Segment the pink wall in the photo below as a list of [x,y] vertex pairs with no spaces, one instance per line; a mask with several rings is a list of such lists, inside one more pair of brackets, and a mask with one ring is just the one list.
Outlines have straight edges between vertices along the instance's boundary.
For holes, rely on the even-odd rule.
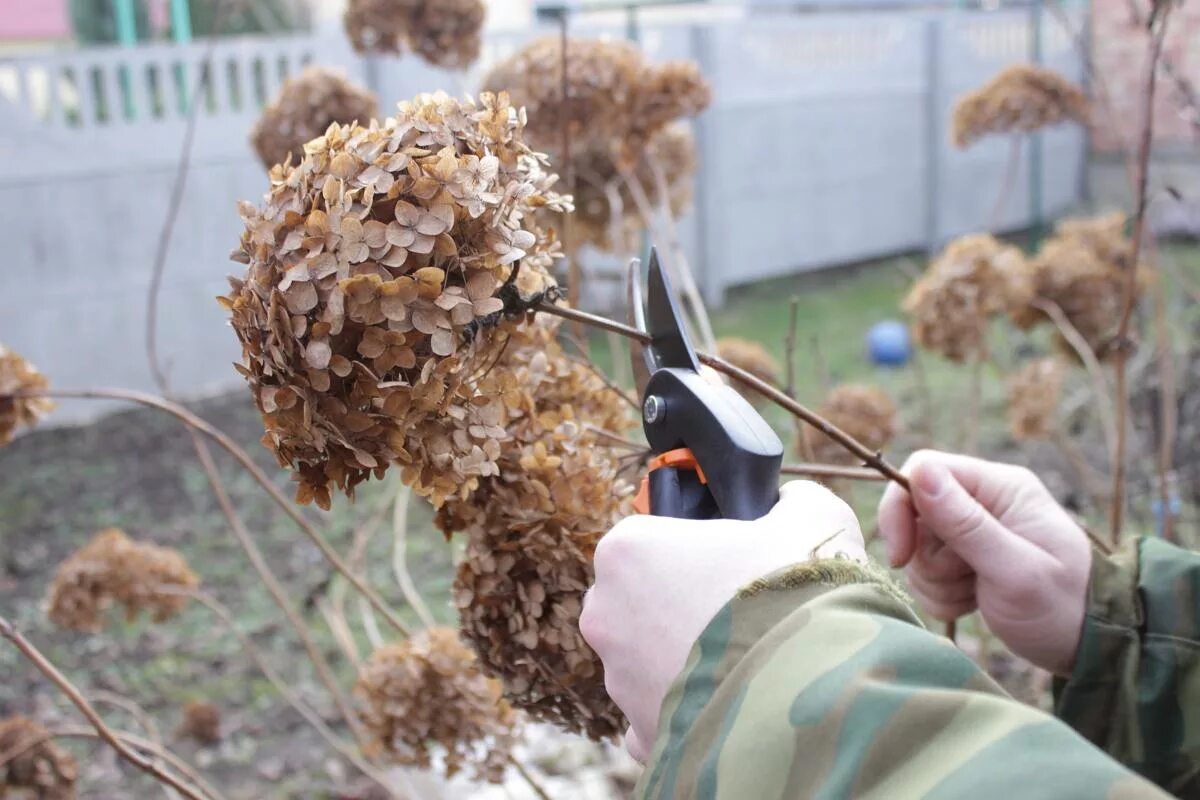
[[71,32],[66,0],[0,0],[0,39],[19,40],[57,39],[69,37]]

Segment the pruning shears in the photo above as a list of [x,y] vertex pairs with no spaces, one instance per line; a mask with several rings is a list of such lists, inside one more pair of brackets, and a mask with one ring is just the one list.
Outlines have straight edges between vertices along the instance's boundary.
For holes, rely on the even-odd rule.
[[639,274],[630,275],[629,296],[631,324],[650,336],[650,344],[633,347],[633,366],[638,386],[645,436],[654,454],[633,506],[638,513],[689,519],[722,518],[752,520],[762,517],[776,504],[783,446],[775,432],[744,398],[728,386],[705,377],[680,312],[679,300],[660,264],[656,250],[651,249],[647,289],[648,300],[643,308]]

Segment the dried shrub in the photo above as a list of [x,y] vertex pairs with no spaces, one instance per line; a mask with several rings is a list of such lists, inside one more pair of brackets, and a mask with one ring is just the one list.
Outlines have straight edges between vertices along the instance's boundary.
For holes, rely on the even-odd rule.
[[216,744],[221,738],[221,713],[219,708],[212,703],[201,701],[189,701],[182,708],[183,717],[177,732],[179,736],[189,738],[206,745]]
[[26,398],[4,397],[6,395],[21,392],[44,391],[48,386],[48,380],[33,365],[17,354],[0,345],[0,447],[11,442],[16,430],[22,426],[31,426],[54,408],[54,403],[46,398]]
[[657,65],[647,62],[641,52],[628,42],[581,39],[569,39],[567,47],[568,95],[564,103],[562,81],[562,46],[559,37],[545,37],[534,41],[497,66],[483,79],[483,86],[490,91],[509,91],[515,103],[526,108],[530,116],[529,139],[537,147],[553,154],[560,146],[564,125],[569,129],[574,147],[579,153],[608,150],[622,165],[635,166],[647,144],[671,122],[702,112],[711,102],[711,88],[694,63],[681,61]]
[[[75,759],[51,740],[43,727],[25,717],[15,716],[0,721],[0,755],[22,747],[22,752],[6,763],[0,765],[0,797],[5,797],[9,791],[41,800],[74,800],[78,769]],[[25,743],[39,741],[34,745],[24,750]]]
[[264,444],[297,473],[297,501],[329,507],[333,488],[352,494],[356,485],[398,463],[406,483],[439,506],[451,494],[468,495],[481,477],[494,474],[506,423],[506,409],[489,368],[518,324],[519,311],[558,293],[548,270],[561,250],[554,234],[533,217],[537,209],[570,210],[570,201],[551,189],[558,177],[544,170],[545,159],[523,143],[523,118],[504,95],[483,94],[478,103],[434,94],[400,104],[398,115],[372,127],[335,126],[305,146],[306,156],[298,166],[271,170],[271,189],[262,208],[241,204],[246,228],[234,259],[249,265],[243,279],[231,279],[232,293],[222,300],[244,349],[240,372],[247,378],[266,425]]
[[[572,245],[589,244],[602,251],[631,251],[640,245],[640,237],[645,226],[629,187],[620,177],[610,149],[604,145],[573,156],[572,163],[576,178],[573,195],[576,211],[572,218]],[[677,123],[666,127],[650,140],[646,153],[633,172],[652,205],[664,204],[675,217],[685,213],[692,204],[697,163],[697,151],[694,135],[686,125]],[[666,198],[660,197],[660,187],[651,164],[657,164],[667,182]],[[610,193],[616,193],[617,203],[613,202]]]
[[115,604],[123,607],[130,621],[141,612],[146,610],[157,623],[177,615],[187,606],[188,598],[180,592],[198,587],[199,579],[179,553],[172,549],[132,540],[116,528],[99,531],[89,543],[74,553],[60,565],[50,587],[47,602],[47,614],[50,620],[61,627],[84,632],[93,632],[101,629],[104,610]]
[[[723,359],[772,385],[779,385],[779,364],[760,343],[738,337],[724,337],[716,341],[718,355]],[[759,402],[763,400],[762,395],[734,380],[734,388],[751,402]]]
[[429,768],[433,750],[443,753],[447,776],[470,766],[478,779],[501,783],[517,737],[517,714],[502,696],[499,683],[481,673],[475,654],[460,641],[457,630],[440,627],[426,630],[406,641],[376,649],[361,672],[354,691],[362,703],[361,717],[373,739],[368,753],[399,764]]
[[[1110,343],[1117,330],[1123,305],[1123,295],[1133,255],[1132,241],[1125,233],[1127,219],[1123,213],[1118,212],[1092,218],[1064,220],[1056,226],[1055,235],[1045,241],[1041,250],[1030,263],[1035,296],[1058,305],[1092,350],[1101,358],[1111,354]],[[1024,327],[1049,321],[1040,310],[1028,306],[1016,320]],[[1064,351],[1074,356],[1074,350],[1064,342],[1059,342]]]
[[1034,290],[1024,255],[1018,248],[1006,245],[987,234],[973,234],[951,242],[913,287],[903,302],[903,309],[912,316],[914,335],[920,345],[956,362],[963,362],[979,356],[982,352],[988,318],[1004,311],[1015,315],[1027,308]]
[[1082,89],[1052,70],[1028,64],[1009,66],[979,89],[965,95],[958,100],[954,109],[952,134],[955,147],[965,148],[987,135],[1020,132],[1025,133],[1069,121],[1087,124],[1089,114],[1088,101]]
[[511,701],[535,717],[599,739],[623,731],[624,719],[605,691],[601,662],[582,639],[578,626],[583,594],[592,581],[592,557],[599,538],[628,511],[633,488],[621,475],[616,454],[601,444],[589,426],[620,432],[631,424],[625,403],[587,368],[567,359],[554,339],[558,321],[539,318],[496,370],[504,373],[514,414],[497,475],[484,479],[469,502],[449,501],[436,517],[441,530],[465,534],[468,543],[453,588],[464,636],[474,646],[485,672],[501,679]]
[[1018,440],[1042,439],[1049,436],[1056,427],[1055,413],[1061,398],[1065,377],[1064,365],[1060,360],[1048,357],[1035,360],[1025,365],[1007,380],[1008,418],[1011,434]]
[[463,69],[478,59],[482,44],[482,30],[487,10],[482,0],[350,0],[344,16],[344,25],[353,46],[358,53],[384,53],[401,54],[410,49],[432,65],[446,68]]
[[303,145],[320,136],[333,124],[369,123],[377,115],[378,103],[374,94],[348,80],[341,72],[311,65],[298,75],[287,80],[272,103],[265,108],[250,134],[251,141],[265,168],[284,163],[290,155],[294,164],[304,157]]
[[[889,444],[896,434],[899,426],[897,406],[883,390],[873,386],[846,384],[835,388],[829,393],[818,412],[821,416],[872,450],[879,450]],[[811,450],[815,461],[828,464],[853,463],[855,457],[832,439],[814,428],[805,425],[800,431],[808,446],[800,451]]]

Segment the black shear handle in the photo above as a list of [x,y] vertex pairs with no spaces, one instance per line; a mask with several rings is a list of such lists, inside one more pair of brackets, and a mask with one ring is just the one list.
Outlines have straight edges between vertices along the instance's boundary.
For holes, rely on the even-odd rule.
[[675,467],[662,467],[650,472],[649,479],[650,513],[656,516],[702,520],[720,518],[721,514],[714,497],[695,470]]

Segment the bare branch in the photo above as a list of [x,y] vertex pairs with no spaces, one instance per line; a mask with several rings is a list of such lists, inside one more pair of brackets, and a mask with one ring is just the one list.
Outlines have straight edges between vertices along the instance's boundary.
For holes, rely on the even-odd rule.
[[1142,128],[1137,151],[1135,196],[1136,200],[1132,249],[1123,292],[1121,317],[1115,342],[1117,349],[1114,366],[1116,389],[1116,441],[1110,528],[1112,542],[1119,543],[1124,517],[1129,405],[1127,382],[1127,365],[1131,344],[1129,340],[1131,322],[1137,297],[1138,265],[1146,229],[1149,164],[1153,138],[1154,118],[1154,101],[1156,92],[1158,68],[1171,10],[1170,4],[1162,4],[1156,24],[1155,16],[1150,17],[1151,42],[1145,73],[1145,84]]
[[190,800],[206,800],[206,794],[160,766],[129,746],[109,728],[92,705],[72,682],[60,671],[4,617],[0,615],[0,636],[8,640],[72,702],[94,728],[99,736],[116,751],[119,756],[136,768],[174,789]]

